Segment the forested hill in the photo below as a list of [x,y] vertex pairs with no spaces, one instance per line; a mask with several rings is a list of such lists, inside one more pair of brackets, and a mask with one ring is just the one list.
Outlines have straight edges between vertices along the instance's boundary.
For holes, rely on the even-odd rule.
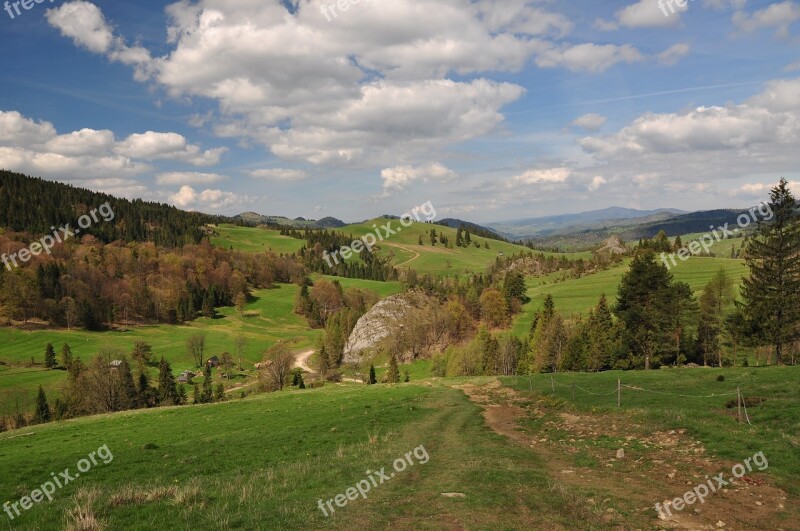
[[35,236],[52,232],[51,226],[60,227],[67,223],[74,227],[78,217],[109,202],[114,214],[114,220],[107,222],[101,220],[81,232],[91,234],[106,243],[117,240],[132,241],[150,241],[160,246],[173,247],[189,243],[199,243],[203,236],[202,225],[209,223],[218,223],[229,219],[183,211],[169,205],[139,200],[120,199],[109,195],[8,171],[0,170],[0,228],[17,232],[26,232]]

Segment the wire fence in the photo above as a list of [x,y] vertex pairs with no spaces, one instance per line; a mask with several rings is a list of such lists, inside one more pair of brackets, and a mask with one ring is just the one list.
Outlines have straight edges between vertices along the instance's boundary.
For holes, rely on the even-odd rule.
[[[631,391],[681,398],[696,399],[706,399],[730,397],[737,396],[738,421],[741,423],[746,421],[748,425],[753,426],[747,410],[746,401],[739,387],[735,391],[720,393],[715,393],[704,395],[690,395],[678,393],[673,393],[624,384],[622,383],[621,379],[617,379],[617,387],[608,393],[599,393],[588,390],[575,383],[567,384],[563,384],[558,382],[551,376],[550,380],[552,392],[555,397],[557,387],[571,390],[573,401],[577,390],[589,395],[600,397],[605,397],[617,395],[617,406],[622,407],[622,393],[623,389]],[[529,390],[533,393],[533,379],[528,376]]]

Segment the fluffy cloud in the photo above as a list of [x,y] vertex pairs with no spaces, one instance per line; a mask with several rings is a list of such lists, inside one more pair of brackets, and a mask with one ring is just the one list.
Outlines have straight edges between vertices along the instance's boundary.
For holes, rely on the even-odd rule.
[[591,136],[580,139],[579,144],[596,162],[595,170],[619,176],[618,183],[632,183],[641,189],[655,190],[670,190],[665,183],[669,183],[673,191],[688,190],[687,185],[748,178],[757,175],[793,175],[800,162],[800,79],[770,81],[762,92],[741,103],[724,106],[706,106],[673,113],[645,113],[614,134],[603,136]]
[[0,111],[0,144],[7,146],[29,146],[33,144],[39,144],[48,141],[56,136],[56,131],[53,125],[48,122],[42,122],[38,123],[23,116],[18,112],[14,111],[6,112]]
[[53,27],[58,28],[63,36],[71,38],[76,45],[87,49],[95,53],[106,54],[110,60],[119,62],[136,67],[136,78],[143,81],[149,77],[153,66],[149,51],[139,46],[131,47],[127,46],[121,37],[115,36],[111,27],[106,20],[101,10],[95,5],[86,1],[78,0],[66,3],[59,7],[47,10],[46,15],[47,20]]
[[594,176],[592,180],[588,187],[588,191],[594,192],[600,189],[603,185],[607,183],[607,180],[602,176]]
[[427,182],[431,181],[448,182],[456,178],[456,173],[439,163],[434,163],[421,167],[401,166],[383,169],[381,175],[384,191],[387,194],[394,191],[401,191],[407,188],[413,183],[417,181]]
[[191,186],[186,185],[181,187],[178,192],[170,196],[170,202],[180,208],[194,210],[219,210],[245,203],[246,199],[239,196],[235,193],[212,189],[207,189],[200,192],[195,191]]
[[274,168],[270,169],[262,169],[246,171],[245,174],[253,178],[271,181],[286,182],[300,181],[305,179],[309,176],[305,171],[292,169]]
[[690,46],[685,43],[677,43],[658,55],[659,62],[666,65],[675,65],[679,60],[690,52]]
[[549,184],[565,183],[572,174],[572,170],[565,167],[530,170],[511,178],[507,185],[508,187],[512,187],[520,185]]
[[90,3],[80,1],[64,4],[85,19],[85,26],[105,36],[103,47],[85,42],[64,13],[51,14],[49,22],[80,45],[135,66],[138,78],[153,80],[175,98],[208,98],[218,103],[218,114],[192,117],[192,123],[199,126],[210,123],[215,134],[261,144],[283,159],[322,164],[388,164],[432,159],[442,147],[487,135],[503,123],[502,108],[525,94],[521,86],[480,78],[490,73],[522,71],[533,57],[540,67],[599,73],[618,63],[633,63],[646,58],[631,45],[558,42],[574,29],[570,20],[533,0],[387,0],[358,3],[329,22],[317,3],[306,0],[288,3],[277,0],[232,3],[225,0],[180,1],[167,6],[169,53],[153,59],[147,50],[128,47]]
[[182,172],[168,172],[156,175],[156,183],[160,185],[174,185],[209,184],[229,179],[223,175],[212,173]]
[[775,35],[780,38],[786,38],[790,37],[790,26],[800,19],[800,5],[790,0],[779,3],[774,3],[763,9],[753,12],[751,15],[741,11],[734,12],[733,21],[734,25],[741,31],[745,33],[751,33],[760,30],[775,27]]
[[607,121],[607,117],[597,114],[591,113],[580,116],[570,124],[588,131],[596,131],[602,128]]
[[642,28],[665,27],[677,25],[680,21],[680,14],[688,10],[688,3],[682,7],[675,2],[670,5],[674,8],[674,12],[667,6],[667,14],[659,7],[659,3],[655,0],[641,0],[638,2],[628,6],[616,13],[617,19],[622,26],[633,28]]
[[198,146],[189,144],[185,137],[179,134],[170,132],[162,133],[149,131],[142,134],[133,134],[117,145],[115,151],[120,154],[128,157],[146,160],[177,160],[187,162],[196,166],[208,166],[217,164],[228,148],[218,148],[203,152]]
[[48,10],[46,15],[49,23],[60,30],[63,35],[72,39],[76,45],[84,47],[95,53],[106,53],[110,51],[114,42],[113,33],[99,8],[90,2],[80,1],[66,3],[58,8]]
[[600,73],[619,63],[633,63],[643,61],[645,57],[639,50],[630,45],[615,45],[611,44],[601,45],[590,43],[585,44],[556,46],[548,47],[536,56],[536,62],[538,66],[547,68],[558,67],[564,67],[574,72],[581,72]]
[[45,177],[69,179],[76,178],[111,177],[122,178],[140,174],[151,169],[147,162],[158,160],[169,160],[186,162],[198,166],[216,164],[227,148],[221,148],[203,151],[197,146],[189,144],[183,136],[175,133],[148,133],[132,135],[122,142],[116,142],[113,132],[106,130],[83,129],[60,135],[50,122],[36,122],[15,111],[0,111],[0,167]]

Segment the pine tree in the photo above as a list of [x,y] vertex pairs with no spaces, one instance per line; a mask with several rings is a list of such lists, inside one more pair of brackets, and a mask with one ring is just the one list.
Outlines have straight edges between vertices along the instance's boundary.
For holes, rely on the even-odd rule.
[[387,375],[387,383],[399,383],[400,377],[399,369],[397,360],[394,354],[391,354],[389,368]]
[[141,370],[138,377],[137,394],[137,399],[138,407],[151,407],[152,405],[150,400],[151,392],[150,382],[146,370]]
[[757,324],[757,337],[763,343],[774,346],[777,364],[782,364],[785,347],[800,338],[800,216],[797,202],[789,190],[787,180],[781,179],[780,183],[771,191],[769,206],[773,214],[771,221],[759,220],[755,233],[748,241],[746,249],[746,262],[750,270],[750,277],[743,280],[742,296],[745,304],[745,315],[750,322]]
[[200,390],[199,385],[195,383],[193,387],[193,404],[197,404],[200,403],[201,399]]
[[177,405],[179,402],[179,398],[176,381],[169,363],[162,357],[159,366],[159,378],[158,401],[160,405]]
[[51,413],[46,395],[41,385],[40,384],[36,401],[36,407],[33,419],[33,424],[41,424],[49,422],[51,419]]
[[719,337],[721,329],[721,320],[717,310],[719,303],[716,292],[711,282],[705,286],[700,299],[700,318],[697,332],[698,346],[703,359],[703,366],[709,366],[709,359],[719,356],[719,365],[722,366],[721,359],[721,351],[719,343]]
[[122,362],[118,368],[120,379],[120,383],[122,398],[122,409],[129,409],[137,407],[139,402],[137,389],[133,377],[130,365],[127,358],[123,357]]
[[214,402],[221,402],[225,400],[225,392],[223,383],[218,383],[214,389]]
[[73,359],[71,348],[68,343],[64,343],[61,350],[61,363],[64,368],[69,369]]
[[[665,265],[656,260],[655,254],[650,248],[638,251],[631,264],[629,271],[623,275],[618,291],[617,302],[613,311],[624,325],[627,346],[632,356],[630,363],[634,366],[642,366],[648,371],[654,363],[661,363],[661,354],[678,355],[684,316],[692,301],[692,292],[688,285],[674,282],[671,274]],[[618,368],[634,368],[622,366]]]
[[376,374],[374,364],[370,364],[369,376],[368,385],[373,385],[377,384]]
[[299,389],[306,389],[306,386],[303,378],[301,373],[299,376],[299,383],[298,385]]
[[211,403],[213,400],[213,381],[212,374],[211,365],[207,363],[204,369],[204,380],[202,386],[201,403]]
[[44,358],[45,362],[45,366],[49,369],[56,368],[56,354],[53,346],[51,343],[47,343]]
[[683,248],[683,245],[682,240],[680,235],[678,235],[675,240],[674,246],[673,247],[673,251],[676,252],[681,251],[679,250]]
[[320,365],[319,369],[320,377],[326,379],[330,370],[330,361],[324,343],[321,347],[319,355],[320,361]]

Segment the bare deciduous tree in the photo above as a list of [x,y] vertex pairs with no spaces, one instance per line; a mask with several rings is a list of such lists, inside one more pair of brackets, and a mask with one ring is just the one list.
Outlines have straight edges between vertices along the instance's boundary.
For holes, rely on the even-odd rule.
[[194,334],[187,339],[187,348],[198,368],[202,367],[204,363],[205,339],[205,335],[200,333]]
[[294,361],[294,356],[285,343],[277,343],[264,353],[264,360],[266,365],[262,368],[259,376],[262,387],[269,391],[282,390],[287,383]]

